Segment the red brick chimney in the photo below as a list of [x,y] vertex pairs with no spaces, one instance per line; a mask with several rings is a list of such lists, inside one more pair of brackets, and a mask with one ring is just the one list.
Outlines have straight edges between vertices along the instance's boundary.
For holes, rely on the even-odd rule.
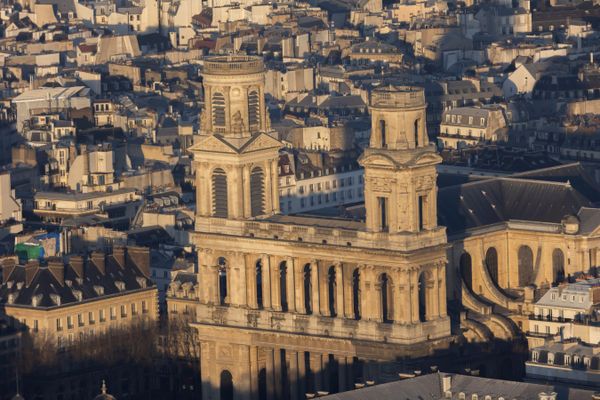
[[128,258],[138,269],[145,277],[150,278],[150,249],[145,247],[129,246],[127,249],[127,254]]
[[52,274],[61,286],[64,286],[64,276],[65,274],[63,261],[61,257],[52,257],[48,259],[48,269]]
[[31,283],[37,274],[39,270],[39,261],[35,260],[30,260],[25,266],[25,285],[26,287],[30,286]]
[[114,246],[112,255],[115,260],[119,265],[123,269],[125,265],[125,247],[118,246],[120,247],[115,247]]
[[91,255],[91,261],[103,276],[106,272],[105,260],[106,254],[100,251],[93,251]]
[[76,273],[77,277],[83,279],[84,277],[84,257],[80,255],[72,255],[69,260],[69,264],[75,273]]

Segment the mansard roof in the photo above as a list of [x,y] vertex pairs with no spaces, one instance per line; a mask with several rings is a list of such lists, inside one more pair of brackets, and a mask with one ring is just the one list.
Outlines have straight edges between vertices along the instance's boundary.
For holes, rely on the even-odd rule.
[[3,271],[3,281],[0,287],[0,304],[42,308],[48,308],[73,304],[78,302],[96,300],[106,296],[116,295],[147,288],[153,287],[153,283],[149,278],[150,265],[144,265],[143,257],[132,257],[123,252],[123,263],[113,254],[105,256],[103,253],[100,259],[104,260],[104,267],[91,259],[81,258],[82,264],[76,267],[73,258],[65,265],[61,259],[55,261],[63,268],[61,273],[37,262],[31,262],[25,265],[3,266],[13,270]]

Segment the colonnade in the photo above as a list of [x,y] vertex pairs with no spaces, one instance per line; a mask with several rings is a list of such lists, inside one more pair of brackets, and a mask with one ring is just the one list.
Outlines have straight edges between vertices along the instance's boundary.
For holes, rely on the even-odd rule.
[[395,266],[382,266],[362,263],[277,256],[264,254],[249,254],[241,252],[219,252],[204,249],[200,251],[200,280],[205,283],[200,298],[202,303],[226,306],[230,305],[259,310],[265,310],[390,323],[411,324],[433,320],[446,315],[445,264],[440,262],[406,268]]

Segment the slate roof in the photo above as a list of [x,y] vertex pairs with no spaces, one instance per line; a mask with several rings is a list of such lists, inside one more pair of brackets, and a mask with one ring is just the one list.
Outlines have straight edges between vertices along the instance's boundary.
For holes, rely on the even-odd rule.
[[436,373],[384,384],[322,397],[323,400],[374,400],[437,399],[441,400],[447,398],[442,390],[443,386],[443,376],[451,376],[450,389],[452,395],[451,399],[459,399],[459,393],[465,393],[465,398],[470,399],[474,393],[481,399],[488,395],[495,399],[502,397],[506,399],[528,399],[537,400],[539,394],[557,392],[557,400],[569,400],[590,399],[594,391],[581,390],[545,385],[501,380],[454,374]]
[[574,215],[578,213],[581,207],[588,207],[592,205],[591,201],[569,184],[512,178],[497,178],[477,182],[473,182],[458,186],[453,186],[440,189],[438,193],[438,216],[439,224],[447,227],[448,234],[452,235],[473,228],[507,222],[511,220],[530,221],[550,223],[560,223],[564,215]]
[[[129,251],[125,253],[123,266],[113,254],[105,257],[104,268],[98,263],[86,258],[83,259],[83,266],[79,273],[72,260],[63,267],[64,279],[46,265],[29,264],[25,265],[15,265],[11,272],[3,271],[7,274],[0,286],[0,303],[31,307],[33,300],[37,297],[37,308],[47,308],[79,302],[96,300],[105,296],[110,296],[153,287],[153,283],[149,278],[149,266],[140,265],[140,259],[128,256]],[[29,282],[27,282],[27,268],[37,268]],[[122,290],[117,286],[119,281],[124,283]],[[57,295],[61,299],[58,305],[55,299]],[[9,302],[10,294],[14,296],[13,301]],[[77,298],[81,293],[81,301]],[[5,266],[3,268],[13,268]]]

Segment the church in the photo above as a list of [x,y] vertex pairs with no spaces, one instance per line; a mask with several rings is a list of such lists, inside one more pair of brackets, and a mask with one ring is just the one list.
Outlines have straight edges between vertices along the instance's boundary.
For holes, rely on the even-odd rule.
[[[265,103],[263,59],[249,56],[216,56],[205,59],[203,74],[205,101],[199,140],[191,147],[196,178],[196,223],[190,240],[198,252],[198,273],[178,273],[167,292],[169,311],[191,310],[193,327],[198,331],[203,398],[217,400],[240,399],[304,399],[306,393],[330,393],[353,389],[357,383],[395,380],[406,366],[405,359],[430,359],[467,343],[484,343],[497,339],[510,342],[527,330],[528,312],[537,288],[594,266],[600,242],[600,215],[594,207],[597,193],[584,192],[591,184],[578,173],[580,187],[564,181],[563,170],[539,173],[545,175],[490,179],[438,190],[436,166],[442,161],[427,136],[424,91],[418,87],[381,86],[370,94],[371,142],[359,160],[366,176],[363,218],[319,217],[312,215],[282,215],[279,211],[278,166],[280,143],[272,134]],[[596,226],[581,216],[592,216]],[[562,250],[562,262],[556,250]]]

